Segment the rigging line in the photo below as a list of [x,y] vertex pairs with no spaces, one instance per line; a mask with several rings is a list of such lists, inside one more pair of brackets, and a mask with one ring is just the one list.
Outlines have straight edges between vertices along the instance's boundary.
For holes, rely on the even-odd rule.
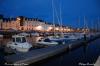
[[84,27],[86,32],[88,28],[89,30],[89,28],[87,24],[88,24],[86,20],[86,17],[84,15],[84,21],[85,25],[84,23],[85,26]]
[[59,25],[62,25],[60,23],[60,19],[58,15],[58,13],[56,7],[54,7],[56,16],[57,18],[57,22],[58,20]]
[[84,17],[84,33],[86,28],[85,19],[85,15]]
[[98,28],[98,32],[100,27],[99,26],[100,26],[99,17],[98,15],[98,24],[97,22],[98,26],[97,28]]

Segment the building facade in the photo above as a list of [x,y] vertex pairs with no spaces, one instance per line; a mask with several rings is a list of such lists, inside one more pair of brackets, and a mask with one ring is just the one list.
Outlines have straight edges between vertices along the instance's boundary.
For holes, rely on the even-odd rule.
[[54,25],[46,22],[42,20],[40,20],[37,18],[28,18],[21,16],[20,16],[16,18],[3,18],[3,16],[0,16],[0,29],[5,30],[15,30],[28,31],[32,30],[37,31],[49,31],[54,30],[59,31],[60,29],[61,28],[61,31],[66,31],[64,32],[69,31],[69,28],[64,26],[63,28],[62,26],[62,28],[58,25],[54,27],[56,28],[53,28]]

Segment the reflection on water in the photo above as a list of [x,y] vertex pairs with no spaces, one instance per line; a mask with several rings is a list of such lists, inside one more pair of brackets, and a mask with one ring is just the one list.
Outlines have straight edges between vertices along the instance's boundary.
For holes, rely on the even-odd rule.
[[49,59],[43,60],[45,61],[40,61],[39,63],[33,64],[31,65],[35,65],[38,66],[36,65],[41,66],[53,66],[51,65],[56,66],[67,66],[65,65],[72,66],[82,66],[79,64],[94,64],[95,63],[97,59],[100,54],[100,46],[99,42],[100,44],[100,39],[97,40],[88,44],[84,44],[86,45],[80,47],[75,50],[67,52],[64,53],[59,56],[53,57]]

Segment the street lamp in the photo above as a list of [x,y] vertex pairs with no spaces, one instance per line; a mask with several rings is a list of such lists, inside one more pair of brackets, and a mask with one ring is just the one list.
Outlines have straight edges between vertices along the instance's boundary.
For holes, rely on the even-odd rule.
[[47,31],[49,31],[53,29],[53,27],[49,26],[51,27],[48,27]]
[[36,30],[42,30],[42,26],[38,26],[37,25]]

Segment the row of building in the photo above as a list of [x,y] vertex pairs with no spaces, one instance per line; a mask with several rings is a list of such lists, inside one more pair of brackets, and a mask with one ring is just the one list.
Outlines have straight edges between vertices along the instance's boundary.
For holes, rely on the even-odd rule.
[[53,30],[58,31],[62,31],[67,32],[72,30],[74,29],[69,28],[66,26],[62,26],[58,24],[54,24],[46,22],[37,18],[27,18],[23,16],[19,16],[16,18],[4,18],[1,14],[0,17],[0,29],[5,30],[15,30],[28,31],[32,30],[37,31],[52,31]]

